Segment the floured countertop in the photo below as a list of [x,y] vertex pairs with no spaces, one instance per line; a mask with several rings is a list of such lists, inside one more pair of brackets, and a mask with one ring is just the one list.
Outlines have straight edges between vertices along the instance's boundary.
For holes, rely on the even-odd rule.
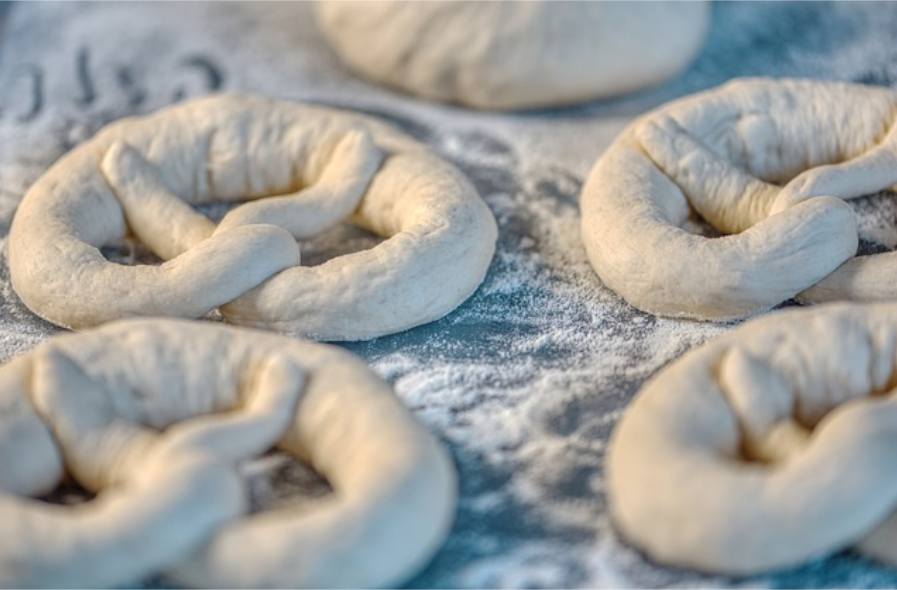
[[[277,97],[355,108],[387,118],[459,166],[469,175],[499,221],[498,250],[485,282],[471,299],[441,321],[396,335],[348,346],[394,386],[399,396],[452,451],[462,479],[459,513],[450,538],[430,566],[409,583],[416,587],[622,587],[690,586],[897,587],[897,571],[848,552],[773,575],[744,579],[718,578],[654,565],[619,539],[610,525],[604,497],[603,456],[608,436],[628,401],[648,376],[683,352],[733,327],[659,318],[635,310],[599,283],[579,242],[579,189],[593,161],[631,118],[667,100],[745,75],[797,76],[891,85],[897,80],[897,3],[726,3],[715,5],[708,44],[689,70],[666,85],[644,93],[578,107],[513,114],[483,113],[419,101],[375,86],[344,70],[315,28],[310,5],[303,3],[20,3],[0,9],[0,237],[4,241],[16,207],[29,185],[59,156],[110,121],[214,90],[248,90]],[[292,503],[327,490],[308,472],[275,455],[248,467],[257,505]],[[32,316],[11,290],[4,257],[0,266],[0,361],[25,351],[60,330]],[[889,196],[859,201],[866,248],[897,246],[897,209]],[[303,247],[310,261],[371,244],[373,239],[350,228],[339,228]],[[158,580],[135,580],[133,584],[159,584]]]

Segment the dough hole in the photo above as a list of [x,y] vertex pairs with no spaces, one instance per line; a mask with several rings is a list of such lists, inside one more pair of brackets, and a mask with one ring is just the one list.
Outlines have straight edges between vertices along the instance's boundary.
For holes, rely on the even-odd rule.
[[319,502],[333,493],[333,489],[325,477],[318,473],[307,463],[286,452],[274,450],[262,457],[243,466],[241,471],[250,491],[250,506],[253,513],[285,509],[301,512],[313,510]]
[[347,223],[343,223],[308,240],[300,241],[303,266],[313,267],[338,257],[372,249],[383,242],[384,238],[370,232]]
[[860,238],[858,251],[857,255],[869,255],[885,253],[897,249],[897,193],[889,191],[882,192],[857,198],[849,202],[853,208],[857,218],[857,230]]

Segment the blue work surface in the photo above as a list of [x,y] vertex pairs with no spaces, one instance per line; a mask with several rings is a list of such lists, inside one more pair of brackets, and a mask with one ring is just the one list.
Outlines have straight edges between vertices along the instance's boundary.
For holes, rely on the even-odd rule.
[[[561,109],[506,114],[482,113],[418,100],[386,90],[353,75],[340,64],[315,27],[310,5],[301,3],[23,3],[4,6],[0,14],[0,236],[4,241],[16,206],[31,183],[58,157],[112,120],[211,91],[242,89],[277,97],[355,108],[387,118],[466,171],[497,218],[501,237],[489,274],[476,294],[444,319],[403,333],[345,346],[365,359],[453,453],[460,475],[461,495],[457,519],[449,539],[430,565],[409,583],[416,587],[657,587],[661,586],[896,587],[897,572],[848,551],[789,570],[749,579],[722,578],[658,566],[622,541],[611,526],[604,495],[603,460],[609,434],[632,396],[649,376],[684,352],[733,327],[660,318],[633,309],[601,284],[589,265],[579,239],[579,189],[593,162],[631,118],[668,100],[742,76],[794,76],[893,85],[897,77],[897,3],[736,3],[716,4],[706,47],[687,71],[661,87],[627,97]],[[0,360],[26,351],[60,330],[31,315],[12,291],[4,258],[0,267]],[[311,493],[321,487],[301,467],[268,458],[267,487],[258,503]],[[341,227],[304,246],[312,260],[371,244],[373,238]],[[876,235],[897,239],[893,217],[871,208],[887,226]]]

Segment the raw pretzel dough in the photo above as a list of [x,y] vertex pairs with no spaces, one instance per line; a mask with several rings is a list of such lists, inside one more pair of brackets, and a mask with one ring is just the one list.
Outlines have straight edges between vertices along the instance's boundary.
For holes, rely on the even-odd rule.
[[897,417],[897,308],[894,304],[835,304],[812,309],[780,312],[749,323],[692,352],[657,374],[636,396],[613,433],[607,459],[608,495],[612,516],[621,533],[658,561],[716,572],[747,574],[794,565],[857,544],[860,550],[897,565],[897,481],[897,456],[894,452]]
[[508,109],[558,105],[620,94],[661,82],[682,70],[700,49],[709,20],[709,5],[704,2],[482,2],[324,1],[316,4],[318,22],[334,50],[346,64],[374,80],[429,99],[456,102],[473,108]]
[[[56,338],[0,369],[0,546],[0,586],[114,586],[165,570],[176,582],[207,587],[361,587],[397,585],[420,568],[438,548],[451,525],[456,499],[455,473],[447,454],[394,397],[388,387],[350,354],[339,349],[255,331],[210,324],[161,319],[120,321],[93,331]],[[334,491],[310,512],[281,509],[240,518],[246,506],[234,464],[276,444],[307,461],[327,478]],[[73,508],[34,502],[17,496],[38,495],[54,488],[63,474],[62,462],[69,473],[99,497]]]
[[[795,296],[806,303],[842,299],[871,301],[897,298],[892,278],[897,272],[897,252],[853,258],[858,242],[855,215],[843,200],[891,188],[897,181],[897,92],[890,89],[831,82],[796,80],[744,79],[671,103],[638,119],[616,140],[595,165],[582,192],[582,236],[590,261],[604,283],[638,308],[658,314],[718,320],[748,316]],[[695,212],[727,237],[709,238],[693,234],[683,228]]]
[[[9,234],[8,251],[12,284],[28,308],[58,325],[80,329],[123,317],[157,315],[196,318],[218,307],[229,322],[329,340],[360,340],[399,331],[440,318],[470,296],[482,280],[493,255],[496,236],[495,220],[472,186],[459,171],[410,138],[367,116],[241,94],[226,94],[204,98],[112,124],[61,159],[31,188],[17,211]],[[316,267],[299,267],[299,248],[294,238],[308,238],[354,213],[352,222],[389,239],[368,250],[334,258]],[[107,261],[98,248],[122,239],[130,231],[166,262],[159,266],[126,266]],[[189,205],[247,199],[216,226]]]

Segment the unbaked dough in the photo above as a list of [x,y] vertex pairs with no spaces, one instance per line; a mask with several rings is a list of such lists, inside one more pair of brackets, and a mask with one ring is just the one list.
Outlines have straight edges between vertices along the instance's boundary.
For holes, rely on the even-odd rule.
[[[596,162],[581,193],[582,237],[589,259],[602,281],[634,306],[658,314],[716,320],[739,318],[763,311],[793,297],[809,303],[841,299],[869,301],[897,298],[893,277],[897,271],[897,252],[853,258],[858,242],[855,214],[843,200],[891,188],[897,181],[897,92],[888,88],[805,80],[739,79],[718,88],[680,99],[649,113],[633,122]],[[724,236],[707,237],[691,233],[687,226],[697,214]]]
[[[386,385],[352,355],[340,349],[256,331],[198,322],[141,319],[116,322],[92,331],[54,338],[0,370],[0,587],[120,586],[163,571],[177,583],[207,587],[395,587],[423,566],[442,543],[453,519],[456,500],[455,472],[447,453],[401,404]],[[308,461],[334,488],[309,511],[286,508],[245,516],[245,495],[234,464],[276,445]],[[69,507],[28,500],[54,488],[66,471],[98,497],[88,503]]]
[[[206,97],[114,123],[62,158],[29,189],[13,220],[7,245],[12,285],[29,309],[51,322],[78,330],[118,318],[155,315],[197,318],[218,307],[228,322],[328,340],[363,340],[407,329],[442,317],[471,295],[483,279],[494,252],[497,230],[491,212],[461,172],[407,136],[370,117],[332,109],[271,100],[247,94],[225,94]],[[332,259],[316,267],[300,267],[297,241],[326,229],[350,215],[354,223],[387,239],[373,248]],[[160,265],[128,266],[107,261],[99,247],[121,241],[126,235],[135,236],[166,262]],[[191,206],[214,201],[249,201],[230,211],[217,227]]]
[[422,97],[485,109],[518,109],[566,104],[624,93],[664,81],[688,65],[702,45],[711,12],[707,2],[491,2],[487,1],[443,2],[364,1],[360,2],[321,1],[316,4],[316,15],[320,28],[339,57],[350,67],[374,80]]
[[860,550],[897,565],[897,481],[897,454],[893,453],[897,419],[897,304],[842,304],[779,312],[746,324],[679,359],[652,378],[635,397],[612,434],[606,466],[609,505],[613,521],[624,536],[659,562],[731,574],[749,574],[791,566],[858,544]]

